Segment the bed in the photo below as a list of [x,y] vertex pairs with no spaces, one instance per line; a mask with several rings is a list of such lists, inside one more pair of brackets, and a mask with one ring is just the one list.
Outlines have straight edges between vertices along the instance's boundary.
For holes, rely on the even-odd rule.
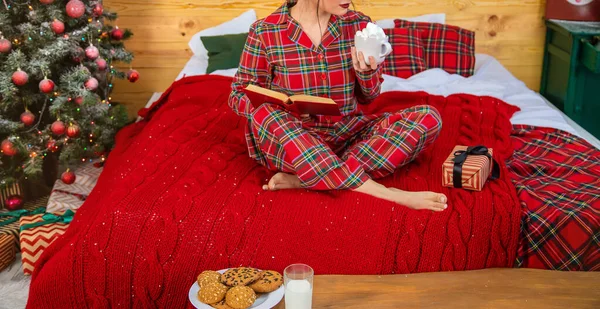
[[[285,265],[300,261],[310,264],[319,274],[378,274],[465,270],[493,267],[524,267],[579,271],[600,270],[600,200],[597,192],[600,187],[600,142],[509,73],[497,60],[488,55],[477,54],[474,76],[464,77],[437,69],[426,70],[406,79],[386,75],[378,103],[365,108],[370,112],[407,107],[419,102],[437,106],[450,129],[442,130],[441,141],[412,164],[383,183],[411,190],[431,189],[444,191],[450,198],[449,211],[441,215],[412,211],[347,192],[290,192],[264,193],[257,189],[269,174],[249,160],[243,141],[243,122],[229,111],[225,104],[234,69],[202,74],[202,59],[192,57],[170,88],[152,97],[136,123],[121,131],[97,187],[79,210],[66,234],[44,252],[33,275],[29,305],[33,308],[53,307],[47,304],[48,297],[75,307],[190,307],[185,292],[201,269],[244,265],[281,270]],[[455,143],[486,143],[495,148],[502,167],[502,176],[477,193],[441,188],[439,181],[440,165]]]

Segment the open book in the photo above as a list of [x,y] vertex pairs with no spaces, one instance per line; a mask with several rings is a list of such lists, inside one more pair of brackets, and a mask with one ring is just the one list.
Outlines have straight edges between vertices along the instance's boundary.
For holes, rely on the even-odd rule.
[[264,103],[270,103],[277,104],[290,111],[299,114],[338,116],[341,116],[337,103],[330,98],[326,98],[307,95],[298,95],[288,96],[285,94],[258,86],[250,84],[243,89],[245,93],[254,107],[257,108]]

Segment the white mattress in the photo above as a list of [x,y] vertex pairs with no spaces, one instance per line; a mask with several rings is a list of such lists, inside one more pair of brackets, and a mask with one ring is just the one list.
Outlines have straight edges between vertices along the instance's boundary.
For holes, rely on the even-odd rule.
[[[519,124],[555,128],[569,132],[584,139],[600,150],[600,141],[565,115],[538,93],[531,90],[522,82],[516,78],[493,57],[485,54],[476,54],[476,61],[475,74],[468,78],[456,75],[451,75],[440,69],[432,69],[422,72],[407,79],[402,79],[384,74],[384,81],[382,85],[382,92],[393,91],[423,91],[433,94],[446,96],[451,94],[462,93],[477,95],[484,95],[498,98],[521,109],[511,119],[512,124]],[[199,75],[197,68],[202,60],[192,58],[188,62],[177,78],[178,79],[184,76]],[[212,72],[213,75],[235,76],[236,69]],[[161,93],[154,93],[146,106],[149,106],[160,97]]]

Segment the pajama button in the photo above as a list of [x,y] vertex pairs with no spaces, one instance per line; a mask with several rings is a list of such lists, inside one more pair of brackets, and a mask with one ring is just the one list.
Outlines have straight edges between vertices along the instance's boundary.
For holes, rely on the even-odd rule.
[[323,54],[319,54],[318,57],[320,60],[323,60],[324,58]]
[[326,74],[322,74],[321,77],[322,80],[326,80],[327,77]]

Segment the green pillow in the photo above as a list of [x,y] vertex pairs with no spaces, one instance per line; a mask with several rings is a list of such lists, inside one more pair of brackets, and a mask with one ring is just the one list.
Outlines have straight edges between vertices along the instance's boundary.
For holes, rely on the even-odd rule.
[[238,68],[245,43],[247,39],[248,33],[242,33],[238,34],[233,34],[214,36],[205,36],[200,38],[208,52],[208,62],[207,75],[217,70],[229,69],[234,68]]

